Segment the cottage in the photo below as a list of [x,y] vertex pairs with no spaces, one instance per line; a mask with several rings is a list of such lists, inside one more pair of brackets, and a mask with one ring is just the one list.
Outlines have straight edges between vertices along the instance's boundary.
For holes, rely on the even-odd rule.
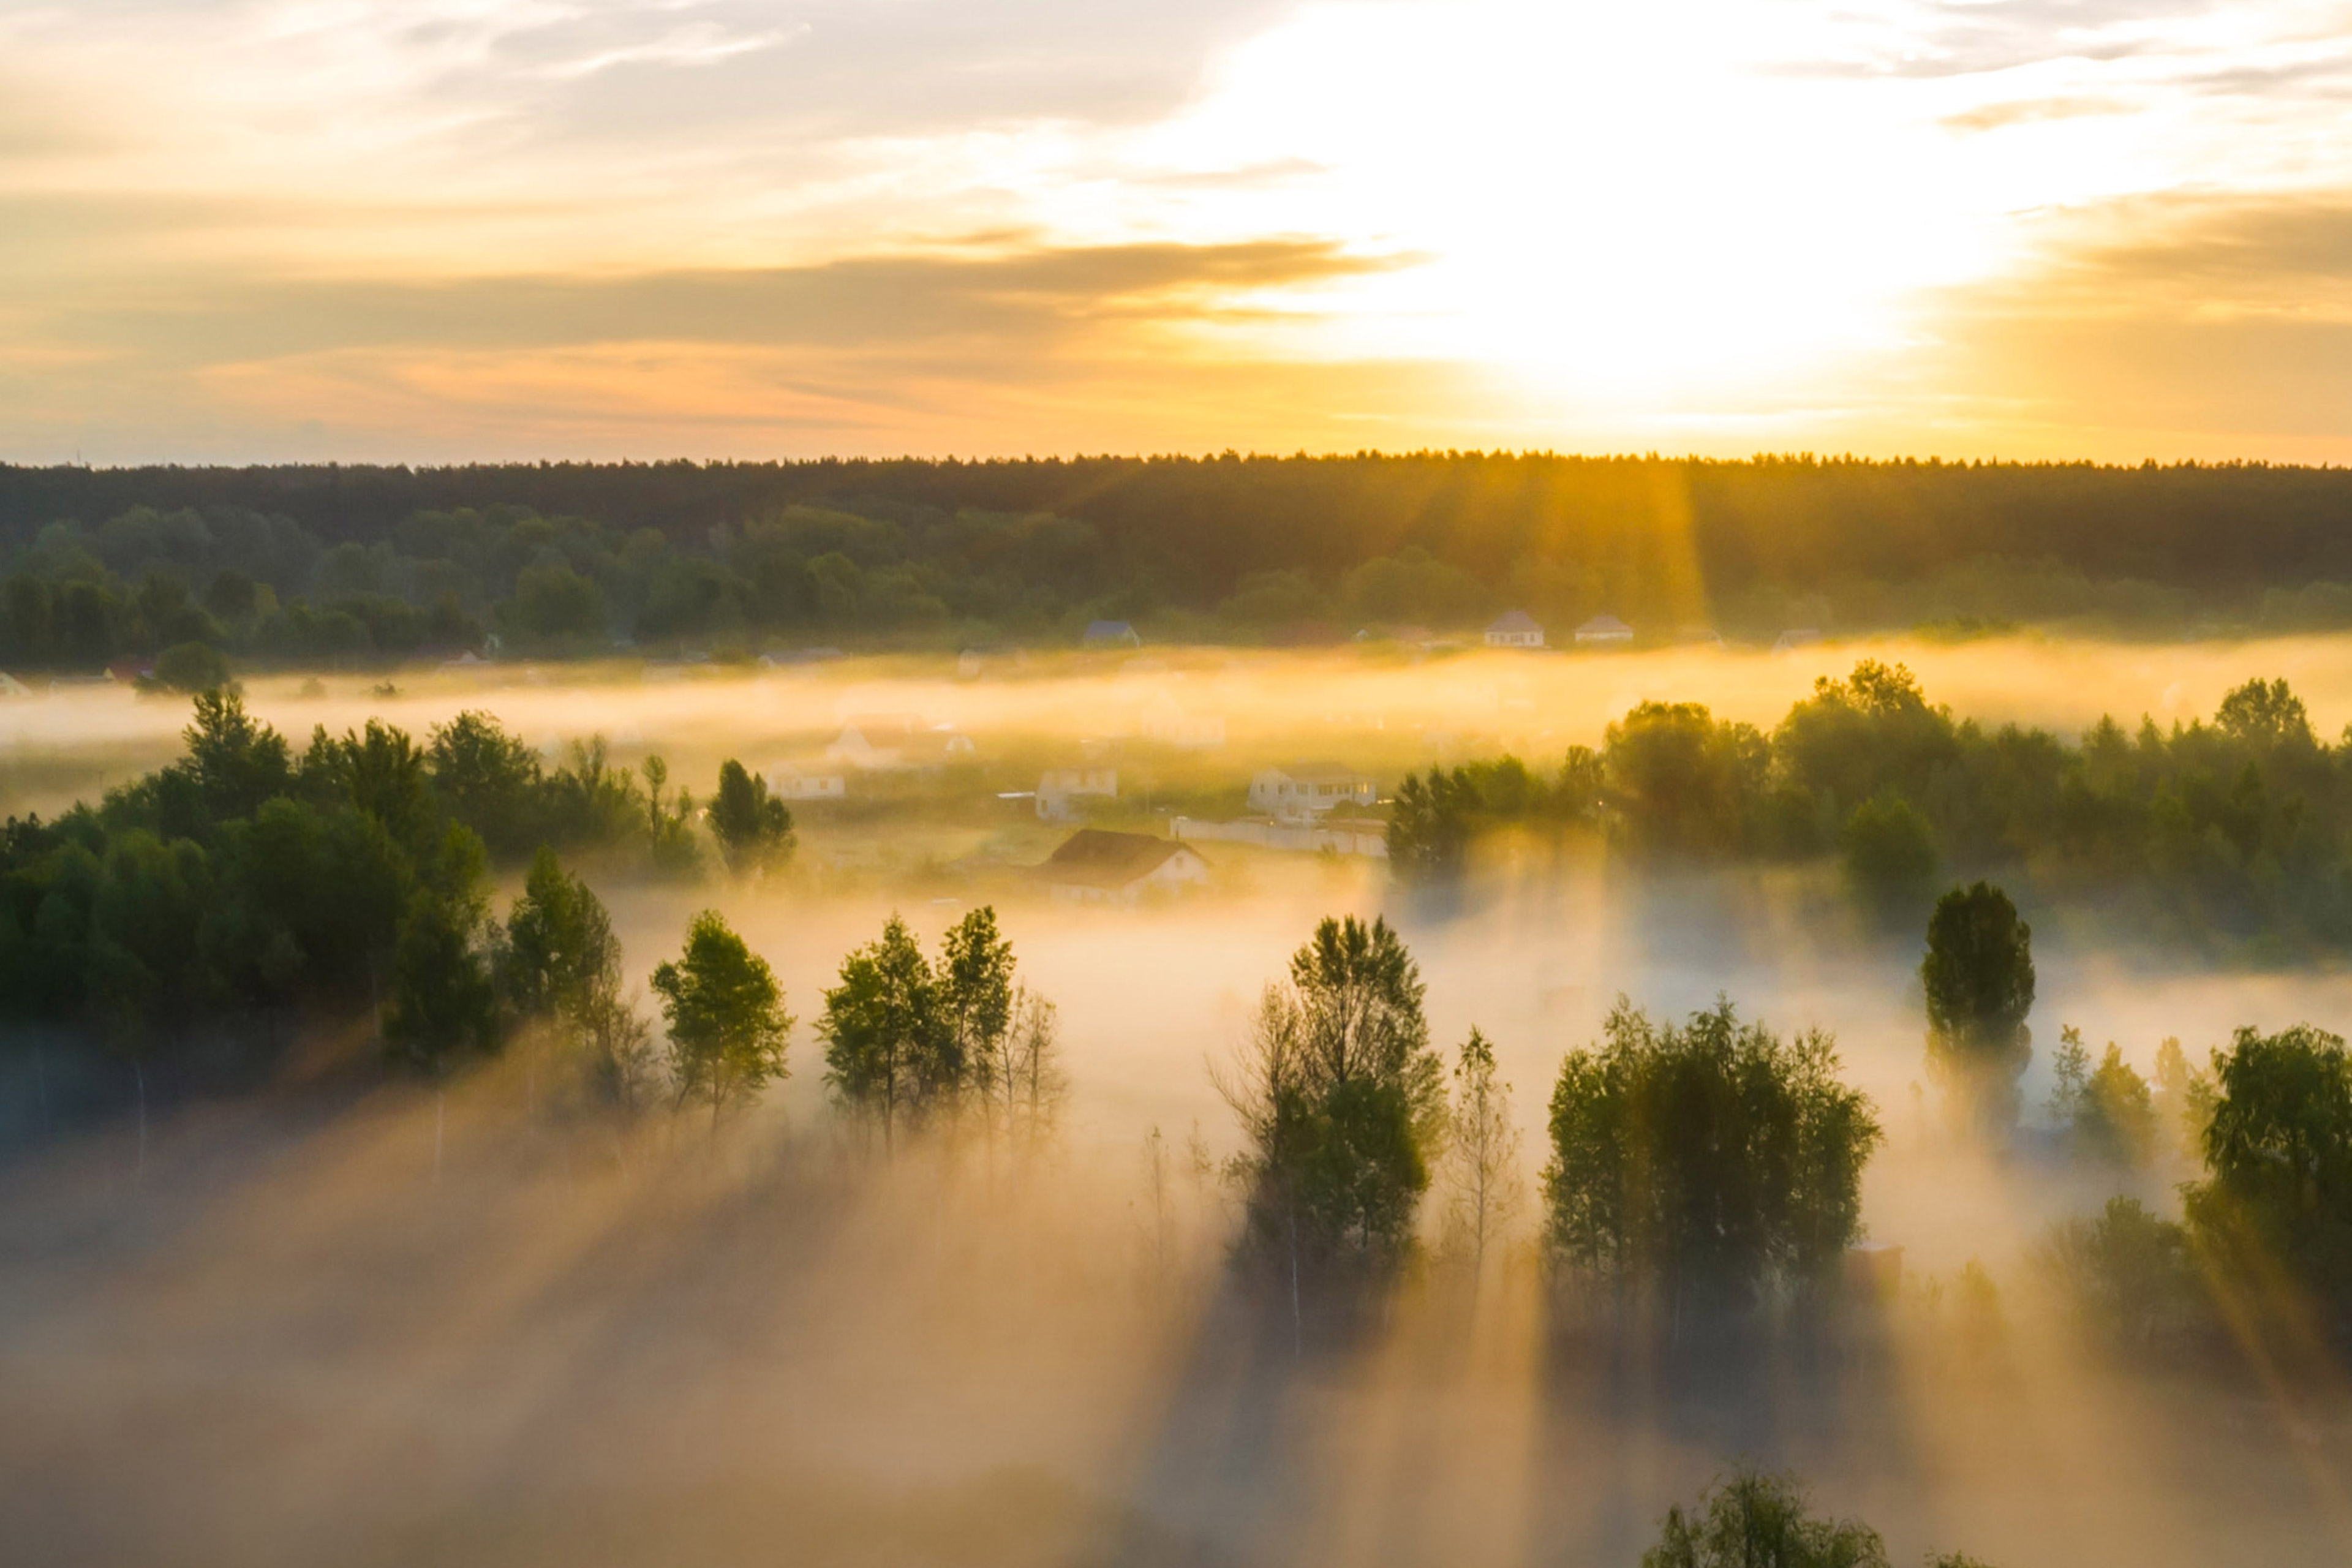
[[857,715],[847,720],[836,740],[826,749],[825,760],[868,771],[940,767],[975,755],[972,740],[948,723],[928,724],[917,716],[901,713]]
[[1083,646],[1092,648],[1106,647],[1138,647],[1142,643],[1139,636],[1130,623],[1121,620],[1095,620],[1088,625],[1082,637]]
[[1149,835],[1081,828],[1033,873],[1056,901],[1131,906],[1153,896],[1172,896],[1207,881],[1207,862],[1186,844]]
[[1515,609],[1506,613],[1488,626],[1484,633],[1484,642],[1488,647],[1540,649],[1545,647],[1544,627],[1523,611]]
[[1332,762],[1316,762],[1265,768],[1253,777],[1247,797],[1251,810],[1286,822],[1319,817],[1342,805],[1370,806],[1378,800],[1377,782],[1368,774]]
[[1580,626],[1574,633],[1575,643],[1580,647],[1606,647],[1631,644],[1634,635],[1632,626],[1613,616],[1603,615],[1595,616]]
[[1106,767],[1049,769],[1042,776],[1034,796],[1036,814],[1041,820],[1066,821],[1078,813],[1075,801],[1087,797],[1115,799],[1118,795],[1118,775],[1116,768]]
[[845,774],[837,769],[785,764],[770,770],[764,776],[772,795],[787,801],[804,802],[845,800]]

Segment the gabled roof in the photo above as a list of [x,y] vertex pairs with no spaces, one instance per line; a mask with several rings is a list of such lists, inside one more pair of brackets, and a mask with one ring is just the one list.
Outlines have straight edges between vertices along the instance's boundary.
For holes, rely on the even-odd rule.
[[1631,634],[1632,629],[1628,624],[1612,616],[1597,616],[1580,626],[1577,629],[1578,636]]
[[1501,616],[1486,628],[1488,634],[1524,634],[1542,631],[1542,626],[1523,610],[1513,609]]
[[1122,888],[1145,877],[1179,853],[1198,853],[1183,843],[1150,835],[1083,828],[1066,840],[1034,874],[1050,883],[1110,889]]
[[1362,770],[1349,767],[1335,761],[1319,760],[1280,764],[1273,769],[1293,782],[1310,784],[1355,784],[1370,781],[1370,775]]

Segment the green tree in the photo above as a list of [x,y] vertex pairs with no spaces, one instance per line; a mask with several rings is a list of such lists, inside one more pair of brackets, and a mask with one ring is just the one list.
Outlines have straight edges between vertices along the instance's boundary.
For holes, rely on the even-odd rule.
[[164,648],[156,656],[150,682],[158,690],[191,694],[225,688],[231,684],[232,673],[227,658],[219,649],[205,642],[188,640]]
[[2020,1102],[2018,1081],[2031,1060],[2031,1035],[2025,1021],[2036,993],[2030,930],[2004,891],[1982,881],[1942,895],[1930,916],[1921,972],[1928,1022],[1928,1070],[1984,1131],[1999,1132],[2015,1124]]
[[1855,807],[1846,819],[1840,839],[1844,875],[1854,899],[1876,919],[1888,923],[1914,919],[1928,903],[1940,861],[1935,836],[1927,817],[1900,795],[1884,789]]
[[266,800],[291,793],[295,781],[289,746],[278,731],[248,715],[241,695],[218,689],[200,692],[195,698],[192,723],[182,732],[187,750],[185,758],[171,765],[192,778],[209,820],[217,822],[253,815]]
[[794,846],[792,816],[783,800],[771,797],[765,780],[749,773],[739,761],[730,758],[721,764],[716,793],[709,809],[709,821],[730,868],[740,869],[788,858]]
[[583,879],[564,872],[552,850],[542,847],[531,862],[523,894],[509,910],[499,956],[500,986],[519,1016],[545,1033],[577,1062],[588,1089],[605,1102],[633,1109],[646,1066],[647,1029],[622,994],[622,951],[604,906]]
[[1620,997],[1597,1046],[1566,1058],[1549,1108],[1551,1157],[1542,1176],[1550,1244],[1570,1266],[1624,1289],[1646,1292],[1667,1307],[1746,1305],[1773,1278],[1808,1286],[1827,1280],[1859,1235],[1861,1173],[1883,1136],[1867,1096],[1840,1082],[1834,1041],[1816,1029],[1785,1041],[1760,1025],[1740,1025],[1728,1000],[1692,1016],[1685,1026],[1655,1024]]
[[2208,1179],[2185,1190],[2189,1226],[2212,1267],[2260,1306],[2274,1310],[2287,1304],[2261,1300],[2267,1281],[2283,1277],[2315,1300],[2340,1326],[2352,1317],[2352,1064],[2342,1038],[2305,1024],[2266,1036],[2245,1026],[2213,1061],[2218,1094],[2203,1141]]
[[1642,1568],[1887,1568],[1888,1560],[1881,1536],[1862,1522],[1811,1515],[1803,1491],[1792,1478],[1745,1468],[1703,1492],[1696,1508],[1686,1514],[1679,1504],[1671,1507],[1662,1523],[1659,1541],[1643,1554]]
[[488,1054],[499,1044],[498,1002],[491,964],[483,852],[478,838],[462,826],[452,826],[439,847],[436,862],[413,890],[398,927],[382,1025],[387,1045],[432,1080],[436,1090],[435,1178],[440,1173],[447,1078],[466,1056]]
[[2078,1027],[2062,1027],[2061,1044],[2053,1061],[2053,1089],[2049,1106],[2052,1117],[2084,1152],[2117,1165],[2137,1165],[2153,1152],[2158,1129],[2150,1085],[2124,1058],[2118,1046],[2109,1042],[2098,1065],[2094,1068]]
[[951,1080],[932,1086],[932,1095],[953,1094],[968,1085],[987,1103],[994,1103],[996,1087],[990,1081],[999,1068],[1008,1067],[1006,1046],[1014,1022],[1017,965],[1010,942],[1002,936],[992,905],[971,910],[944,935],[940,958],[934,970],[937,1003],[950,1047],[939,1054],[937,1068],[951,1075]]
[[679,1105],[698,1098],[709,1103],[714,1131],[721,1113],[730,1105],[749,1102],[771,1081],[786,1077],[786,1044],[793,1021],[769,963],[756,955],[716,910],[705,910],[691,921],[682,958],[658,964],[650,980],[667,1019],[673,1084]]
[[451,816],[473,828],[496,855],[515,857],[534,847],[541,831],[542,773],[537,755],[526,742],[508,732],[491,714],[467,710],[432,730],[423,760],[434,794]]
[[1443,1149],[1447,1119],[1443,1065],[1428,1046],[1419,972],[1399,936],[1382,919],[1367,925],[1353,917],[1325,920],[1291,961],[1286,984],[1267,987],[1243,1058],[1217,1081],[1249,1142],[1239,1168],[1249,1188],[1249,1237],[1264,1254],[1286,1258],[1295,1289],[1303,1264],[1336,1260],[1391,1262],[1409,1247],[1417,1203],[1429,1184],[1429,1163]]
[[2035,1264],[2095,1330],[2121,1344],[2146,1349],[2161,1335],[2191,1323],[2202,1304],[2184,1226],[2155,1215],[2136,1199],[2120,1195],[2110,1198],[2097,1217],[2066,1219],[2054,1225],[2032,1255]]
[[894,913],[876,941],[848,954],[841,967],[838,984],[826,992],[818,1031],[826,1043],[827,1080],[838,1099],[852,1110],[878,1121],[888,1147],[900,1120],[915,1118],[953,1077],[949,1064],[959,1060],[957,1045],[940,1005],[938,979],[905,922]]

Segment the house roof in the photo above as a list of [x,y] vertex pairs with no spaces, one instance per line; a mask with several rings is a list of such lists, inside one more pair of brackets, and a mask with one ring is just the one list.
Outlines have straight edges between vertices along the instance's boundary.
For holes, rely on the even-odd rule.
[[1130,623],[1123,620],[1096,620],[1089,623],[1084,634],[1084,641],[1120,640],[1139,640]]
[[1578,636],[1631,634],[1632,629],[1628,624],[1612,616],[1597,616],[1580,626],[1577,629]]
[[1353,784],[1370,781],[1370,774],[1334,761],[1318,760],[1282,764],[1271,769],[1294,782],[1311,784]]
[[1486,628],[1489,634],[1521,634],[1542,631],[1541,626],[1524,611],[1514,609],[1505,613]]
[[1182,843],[1149,835],[1082,828],[1063,843],[1034,873],[1049,883],[1110,889],[1121,888],[1142,879],[1179,853],[1197,853]]

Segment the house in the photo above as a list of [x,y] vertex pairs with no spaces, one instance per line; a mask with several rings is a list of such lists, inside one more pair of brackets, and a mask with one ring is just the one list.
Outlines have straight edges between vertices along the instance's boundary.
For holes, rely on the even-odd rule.
[[971,757],[976,751],[971,739],[949,723],[929,724],[913,714],[861,714],[847,719],[837,739],[825,750],[825,760],[862,770],[934,768]]
[[1817,645],[1822,641],[1822,634],[1815,628],[1792,628],[1784,630],[1776,639],[1772,650],[1776,653],[1783,653]]
[[1087,647],[1140,647],[1141,639],[1129,622],[1120,620],[1096,620],[1089,623],[1082,637],[1082,645]]
[[1183,843],[1143,834],[1118,833],[1088,828],[1077,831],[1033,873],[1057,902],[1133,905],[1148,897],[1173,895],[1206,882],[1208,867],[1198,852]]
[[1370,806],[1377,801],[1377,783],[1370,776],[1336,763],[1320,762],[1266,768],[1253,776],[1247,798],[1251,810],[1286,822],[1318,817],[1343,805]]
[[106,665],[105,673],[108,679],[120,683],[131,684],[152,679],[153,675],[153,659],[134,658],[118,660]]
[[1580,626],[1574,633],[1575,643],[1580,647],[1606,647],[1630,644],[1633,638],[1633,630],[1629,625],[1613,616],[1603,615],[1595,616]]
[[1035,812],[1040,820],[1055,821],[1067,820],[1076,813],[1072,802],[1087,797],[1116,799],[1118,793],[1117,769],[1109,767],[1049,769],[1044,773],[1034,794]]
[[772,769],[764,775],[772,795],[788,801],[838,801],[845,798],[845,775],[838,769],[785,764]]
[[1486,647],[1500,648],[1541,648],[1545,647],[1544,628],[1524,611],[1514,609],[1504,614],[1486,629],[1483,638]]

